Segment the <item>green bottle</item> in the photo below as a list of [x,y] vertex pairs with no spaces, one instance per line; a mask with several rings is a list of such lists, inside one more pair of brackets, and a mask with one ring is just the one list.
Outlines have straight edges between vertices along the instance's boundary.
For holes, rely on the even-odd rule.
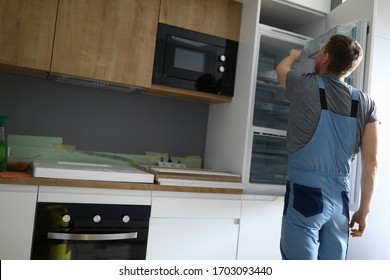
[[5,133],[5,126],[8,119],[8,117],[6,116],[0,116],[0,172],[2,171],[6,171],[7,167],[7,163],[8,153],[7,143]]

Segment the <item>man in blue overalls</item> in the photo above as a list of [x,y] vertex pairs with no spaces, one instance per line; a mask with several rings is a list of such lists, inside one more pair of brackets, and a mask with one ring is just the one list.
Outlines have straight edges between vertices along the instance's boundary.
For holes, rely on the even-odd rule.
[[[286,58],[279,63],[276,70],[279,83],[286,89],[286,95],[290,103],[287,143],[289,154],[289,166],[282,223],[280,246],[283,259],[346,259],[349,236],[362,236],[365,230],[373,192],[377,167],[377,128],[378,120],[374,101],[366,94],[348,85],[344,80],[359,64],[363,56],[362,49],[357,42],[344,35],[333,35],[316,56],[315,73],[300,73],[292,67],[300,60],[302,51],[293,49]],[[349,191],[350,187],[349,176],[351,163],[360,150],[362,161],[361,195],[360,207],[349,220]]]

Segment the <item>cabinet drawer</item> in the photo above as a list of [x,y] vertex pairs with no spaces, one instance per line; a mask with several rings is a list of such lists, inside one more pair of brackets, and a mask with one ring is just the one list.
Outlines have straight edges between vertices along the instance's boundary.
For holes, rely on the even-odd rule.
[[74,203],[84,203],[105,204],[150,205],[151,201],[151,192],[147,191],[111,189],[83,188],[45,186],[39,187],[38,202],[51,202]]
[[241,200],[215,199],[191,198],[182,198],[160,197],[152,197],[152,208],[151,217],[159,217],[182,218],[226,218],[239,219],[240,215],[241,204]]

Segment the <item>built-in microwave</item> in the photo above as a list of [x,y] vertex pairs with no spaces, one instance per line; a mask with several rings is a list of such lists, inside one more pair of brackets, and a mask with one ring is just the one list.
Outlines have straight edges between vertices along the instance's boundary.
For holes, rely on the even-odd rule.
[[185,29],[159,23],[158,27],[152,83],[185,89],[205,92],[228,96],[233,96],[235,77],[238,46],[238,42]]

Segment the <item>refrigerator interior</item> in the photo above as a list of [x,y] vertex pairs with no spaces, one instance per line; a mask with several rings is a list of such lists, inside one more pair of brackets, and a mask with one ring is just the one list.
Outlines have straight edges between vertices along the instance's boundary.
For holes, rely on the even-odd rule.
[[[257,76],[252,124],[252,145],[249,180],[250,184],[263,184],[284,186],[287,180],[287,150],[285,136],[286,138],[287,123],[289,108],[289,103],[285,96],[284,90],[277,81],[275,69],[277,65],[282,59],[286,57],[291,49],[303,49],[310,38],[275,28],[259,24],[260,42],[258,59]],[[313,67],[313,60],[302,60],[302,62],[294,66],[301,71],[312,71]],[[275,186],[276,193],[278,188]]]

